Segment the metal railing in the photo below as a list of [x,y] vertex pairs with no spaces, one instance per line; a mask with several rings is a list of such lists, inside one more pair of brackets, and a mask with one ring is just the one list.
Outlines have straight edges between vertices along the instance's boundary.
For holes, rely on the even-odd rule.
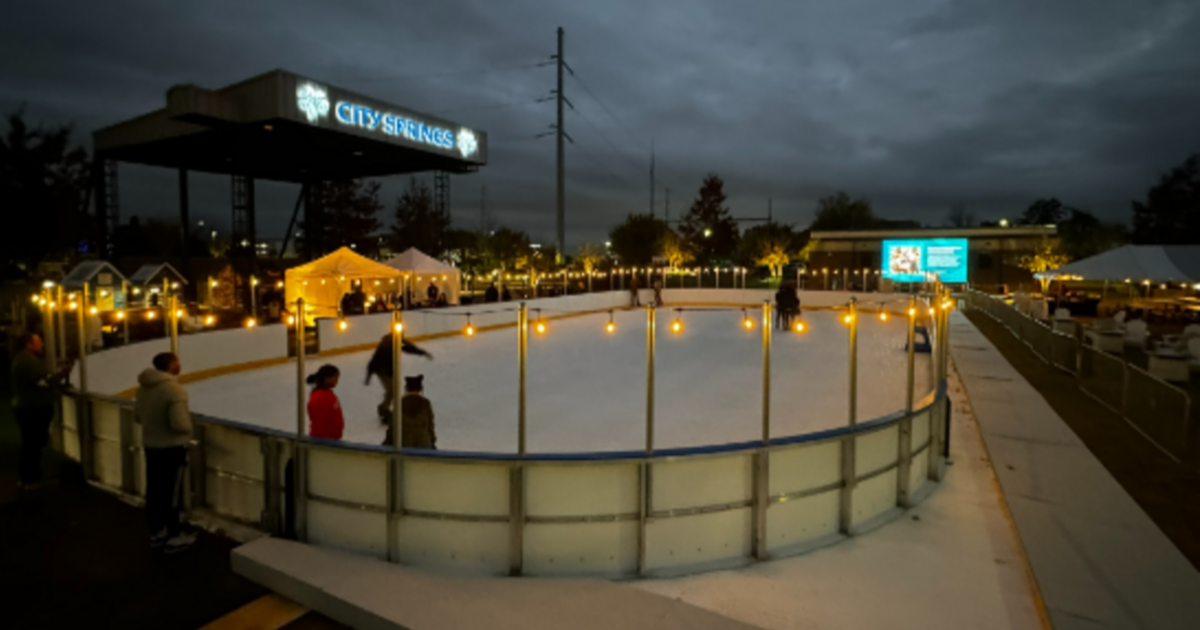
[[[891,415],[831,430],[795,436],[772,437],[764,415],[764,436],[753,441],[701,447],[570,454],[453,452],[365,445],[323,440],[289,433],[193,413],[196,444],[189,457],[187,507],[194,513],[211,513],[269,533],[411,565],[489,575],[537,575],[631,577],[675,575],[732,566],[795,554],[864,532],[890,520],[928,495],[943,476],[948,404],[945,383],[945,308],[931,325],[936,389]],[[86,477],[96,485],[136,500],[145,493],[145,465],[140,433],[129,400],[91,393],[64,394],[56,434],[58,448],[81,464]],[[764,374],[769,365],[769,336],[764,338]],[[764,307],[764,325],[770,324],[770,309]]]
[[1191,401],[1186,391],[1152,375],[1135,365],[1080,342],[1076,337],[1052,330],[1045,323],[1035,320],[997,297],[972,290],[967,293],[967,302],[970,307],[987,315],[1003,325],[1045,362],[1075,376],[1080,390],[1118,414],[1173,460],[1182,461],[1190,457],[1189,440],[1193,440]]

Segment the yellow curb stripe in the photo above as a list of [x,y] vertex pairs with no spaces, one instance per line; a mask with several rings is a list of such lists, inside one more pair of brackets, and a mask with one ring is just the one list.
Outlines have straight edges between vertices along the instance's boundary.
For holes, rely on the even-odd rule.
[[275,594],[268,594],[205,625],[199,630],[276,630],[292,623],[310,611],[304,606]]

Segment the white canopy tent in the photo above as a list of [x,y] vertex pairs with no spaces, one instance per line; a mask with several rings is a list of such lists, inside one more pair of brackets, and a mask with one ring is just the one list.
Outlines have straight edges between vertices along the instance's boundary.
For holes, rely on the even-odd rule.
[[1129,281],[1135,283],[1148,281],[1152,283],[1200,283],[1200,245],[1158,246],[1127,245],[1095,256],[1077,261],[1047,272],[1036,274],[1039,279],[1086,280],[1121,282]]
[[413,300],[420,301],[425,299],[427,288],[431,282],[437,287],[440,293],[445,293],[448,304],[459,304],[459,298],[461,275],[458,268],[438,260],[414,248],[411,248],[387,261],[386,265],[404,274],[408,278],[413,291]]
[[[374,288],[386,293],[399,292],[401,273],[393,268],[361,256],[348,248],[344,247],[333,253],[304,265],[288,269],[285,274],[285,296],[289,309],[293,309],[297,298],[304,298],[306,306],[306,324],[311,324],[315,318],[337,317],[342,297],[353,290],[356,283],[361,283],[365,292],[372,293]],[[386,288],[375,285],[376,281],[390,285]]]

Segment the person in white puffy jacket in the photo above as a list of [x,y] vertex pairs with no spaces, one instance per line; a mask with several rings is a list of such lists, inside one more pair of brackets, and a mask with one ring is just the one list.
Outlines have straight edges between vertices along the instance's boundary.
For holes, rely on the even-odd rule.
[[138,377],[139,387],[136,394],[135,411],[136,421],[141,424],[146,465],[146,511],[151,547],[169,553],[185,550],[194,542],[194,537],[182,532],[182,490],[187,461],[187,450],[193,431],[186,390],[177,378],[181,371],[181,365],[177,356],[171,353],[160,353],[153,358],[153,367],[145,370]]

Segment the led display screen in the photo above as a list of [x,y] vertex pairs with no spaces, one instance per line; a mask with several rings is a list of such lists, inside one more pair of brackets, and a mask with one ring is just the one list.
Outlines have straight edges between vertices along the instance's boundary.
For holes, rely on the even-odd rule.
[[944,283],[966,283],[968,275],[968,241],[964,239],[915,239],[911,240],[885,240],[882,244],[882,276],[896,282],[924,282],[939,279]]

